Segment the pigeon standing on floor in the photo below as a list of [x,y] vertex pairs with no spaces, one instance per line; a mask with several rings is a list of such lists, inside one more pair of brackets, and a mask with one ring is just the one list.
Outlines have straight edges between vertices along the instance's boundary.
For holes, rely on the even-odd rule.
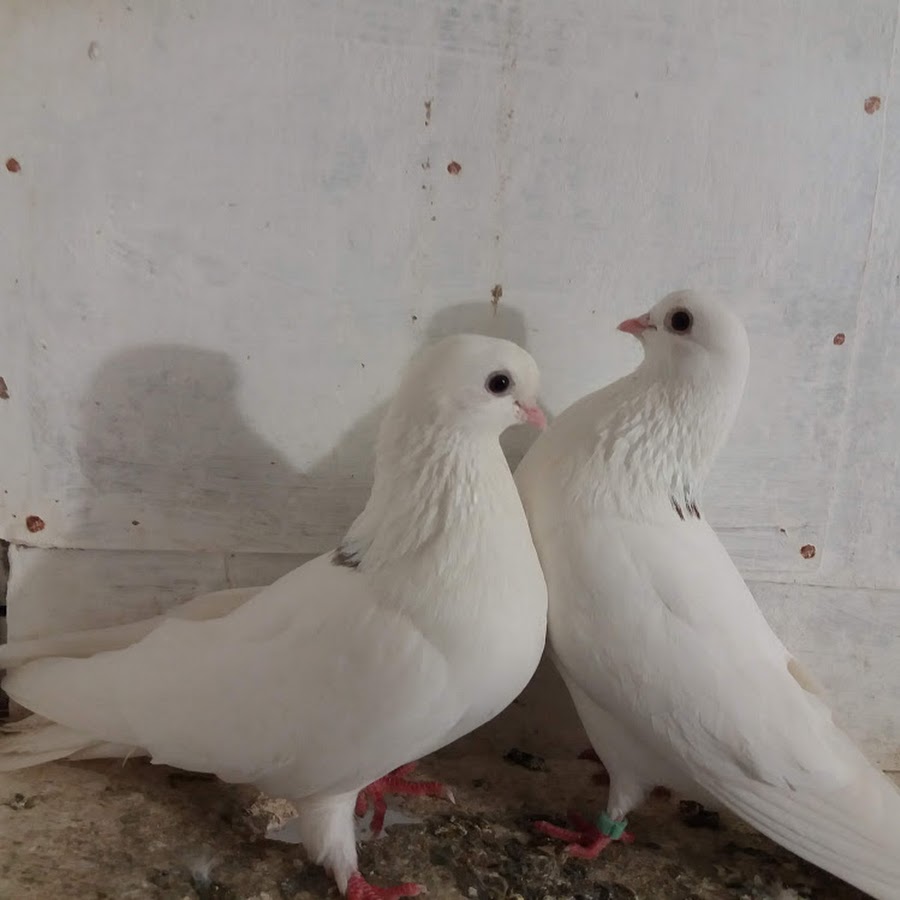
[[53,657],[34,660],[12,670],[3,684],[10,697],[36,714],[0,737],[0,770],[24,767],[54,758],[146,753],[156,763],[215,774],[226,781],[252,784],[268,794],[293,800],[298,808],[298,831],[310,857],[331,871],[340,890],[353,900],[412,896],[422,889],[416,883],[376,889],[358,872],[353,817],[359,792],[409,762],[448,744],[497,715],[526,685],[538,664],[546,637],[546,588],[520,499],[499,444],[500,433],[517,422],[544,423],[536,401],[539,374],[531,356],[511,342],[469,335],[448,337],[423,353],[409,366],[379,431],[373,489],[367,505],[336,550],[298,568],[218,618],[168,618],[131,646],[81,659]]
[[585,822],[573,831],[542,825],[542,831],[573,841],[570,853],[592,857],[612,840],[628,838],[626,817],[656,785],[665,785],[696,800],[724,806],[781,845],[882,900],[900,899],[900,792],[837,727],[819,690],[769,627],[737,569],[702,514],[700,492],[707,473],[734,420],[746,380],[750,352],[744,328],[733,312],[709,298],[683,291],[668,296],[646,314],[618,326],[642,342],[645,360],[633,373],[570,406],[535,443],[515,473],[549,588],[549,650],[571,693],[584,727],[611,777],[607,807],[594,826]]

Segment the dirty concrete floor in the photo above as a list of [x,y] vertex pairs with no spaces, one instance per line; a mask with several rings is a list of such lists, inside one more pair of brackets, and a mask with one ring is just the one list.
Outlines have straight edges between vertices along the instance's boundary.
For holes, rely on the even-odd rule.
[[[572,758],[547,760],[543,769],[533,770],[491,755],[431,757],[421,765],[418,777],[443,779],[454,788],[458,805],[421,798],[392,802],[421,819],[420,824],[395,826],[381,839],[361,844],[360,868],[376,885],[411,880],[425,882],[431,898],[630,900],[723,900],[808,897],[820,900],[862,900],[863,895],[797,859],[726,815],[717,830],[686,826],[676,798],[656,797],[630,819],[637,843],[611,846],[595,862],[566,859],[559,844],[532,831],[529,821],[546,815],[561,823],[569,807],[592,813],[600,809],[606,792],[602,770],[596,763]],[[50,765],[0,777],[0,899],[33,900],[124,898],[250,900],[308,900],[339,896],[321,869],[306,862],[299,847],[262,837],[267,820],[254,791],[135,760]]]

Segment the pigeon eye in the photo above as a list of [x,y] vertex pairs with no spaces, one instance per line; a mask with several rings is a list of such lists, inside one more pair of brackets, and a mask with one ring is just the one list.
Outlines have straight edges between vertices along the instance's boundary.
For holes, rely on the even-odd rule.
[[693,323],[693,318],[690,312],[685,309],[678,309],[671,313],[669,320],[669,326],[671,331],[680,334],[685,334],[690,331]]
[[498,396],[506,393],[509,389],[512,383],[510,376],[505,372],[494,372],[488,376],[486,383],[486,389],[491,393]]

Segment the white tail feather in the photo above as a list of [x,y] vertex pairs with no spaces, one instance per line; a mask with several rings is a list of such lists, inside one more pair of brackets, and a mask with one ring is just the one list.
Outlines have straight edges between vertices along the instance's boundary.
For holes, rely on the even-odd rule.
[[834,795],[820,796],[801,790],[794,792],[755,783],[750,787],[731,784],[716,790],[716,794],[739,816],[778,843],[816,865],[859,888],[878,900],[898,900],[900,896],[900,793],[889,779],[863,761],[864,766],[857,781]]
[[36,715],[32,715],[20,721],[0,727],[0,772],[7,772],[39,765],[47,762],[68,758],[78,758],[82,759],[124,755],[128,748],[102,743],[90,736]]
[[[0,647],[0,668],[13,669],[39,658],[57,657],[84,658],[103,652],[123,649],[143,639],[169,617],[196,621],[217,618],[228,614],[257,593],[261,587],[222,590],[196,597],[168,611],[163,615],[128,624],[32,640],[15,642]],[[142,749],[120,744],[105,742],[37,715],[32,715],[22,720],[0,727],[0,772],[21,769],[60,759],[126,758],[133,755],[146,755]]]

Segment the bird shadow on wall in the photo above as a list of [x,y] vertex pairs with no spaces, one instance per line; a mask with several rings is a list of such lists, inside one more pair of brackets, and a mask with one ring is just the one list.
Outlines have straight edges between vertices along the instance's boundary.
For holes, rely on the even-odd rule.
[[[83,406],[83,441],[77,452],[79,465],[91,502],[77,520],[73,546],[117,546],[116,531],[121,528],[122,547],[141,546],[141,530],[151,548],[289,553],[323,552],[333,546],[364,506],[371,483],[375,439],[388,402],[377,405],[342,434],[331,450],[302,471],[249,425],[240,410],[238,394],[240,376],[237,365],[224,353],[177,344],[130,348],[107,360],[97,372]],[[423,334],[423,346],[452,333],[472,332],[504,337],[525,346],[527,331],[523,315],[512,307],[495,311],[486,303],[465,303],[441,309],[429,322]],[[524,441],[534,440],[533,428],[513,428],[504,437],[504,448],[520,458]],[[129,514],[129,499],[137,500],[142,513]]]

